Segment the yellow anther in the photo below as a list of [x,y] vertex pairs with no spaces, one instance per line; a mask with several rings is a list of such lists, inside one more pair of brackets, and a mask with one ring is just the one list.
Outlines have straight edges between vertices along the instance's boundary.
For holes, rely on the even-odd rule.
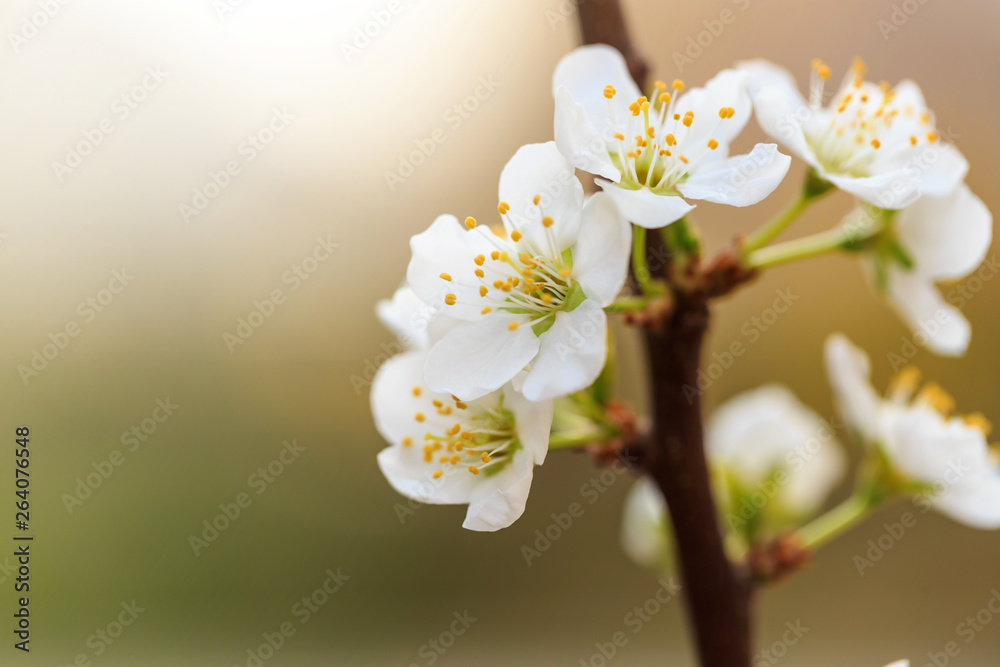
[[658,80],[654,82],[654,87],[659,90],[661,91],[665,91],[667,87],[665,83],[661,80]]
[[494,224],[489,227],[495,236],[505,239],[507,238],[507,231],[505,227],[501,224]]
[[517,242],[522,238],[522,234],[519,231],[515,230],[511,233],[511,237],[512,241]]
[[483,463],[489,463],[491,459],[488,453],[484,451],[484,452],[481,453],[481,459]]
[[504,251],[503,252],[499,252],[497,258],[498,260],[503,262],[507,262],[509,258],[508,254]]
[[457,434],[461,431],[461,424],[459,423],[455,423],[447,433],[452,436],[456,435]]
[[708,141],[707,146],[712,150],[713,150],[717,149],[719,145],[718,141],[714,138],[712,138]]
[[452,455],[449,461],[452,465],[458,464],[457,463],[461,460],[461,456],[457,455]]
[[674,134],[668,133],[664,138],[666,145],[671,146],[675,145],[677,143]]
[[471,432],[467,431],[465,431],[461,433],[461,435],[462,439],[470,441],[475,439],[475,434]]
[[923,111],[920,115],[920,119],[922,123],[927,124],[929,123],[931,119],[930,114],[928,111]]
[[911,145],[915,145],[918,143],[918,139],[915,135],[911,135],[910,137],[910,141]]
[[474,261],[478,266],[482,266],[485,262],[486,259],[484,255],[480,254],[480,255],[475,256]]
[[541,221],[544,227],[551,227],[554,223],[554,221],[552,217],[548,216],[544,216]]
[[451,275],[447,273],[440,273],[440,278],[447,281],[451,281],[452,279]]
[[485,277],[485,273],[482,268],[477,268],[475,271],[475,275],[480,278],[484,278]]
[[541,199],[540,194],[536,194],[533,198],[533,204],[537,206],[539,204],[540,200]]
[[485,285],[481,285],[479,288],[479,292],[481,296],[481,297],[485,297],[488,293],[488,289]]
[[684,90],[684,82],[678,79],[672,82],[672,89],[678,92]]
[[862,103],[867,103],[868,99],[869,99],[868,95],[861,95],[860,98],[859,98]]
[[690,127],[693,121],[693,115],[685,115],[682,122],[686,127]]
[[675,113],[673,117],[675,121],[680,120],[681,117],[679,113]]
[[493,283],[493,287],[497,289],[501,289],[505,283],[501,280],[499,279],[495,279]]
[[933,142],[937,141],[938,137],[937,133],[933,131],[930,131],[926,133],[926,137],[929,142],[933,143]]
[[564,268],[559,271],[559,275],[562,277],[569,277],[572,273],[572,269],[568,268]]
[[658,98],[659,102],[664,105],[669,103],[671,97],[669,93],[661,93]]
[[461,410],[464,410],[468,408],[467,404],[461,401],[456,401],[456,403],[455,407]]
[[434,479],[438,479],[442,477],[444,473],[442,470],[437,470],[432,475]]
[[662,156],[670,156],[671,152],[670,151],[665,149],[661,149],[658,153]]
[[457,302],[457,296],[454,294],[447,294],[445,297],[445,302],[448,306],[453,305]]
[[437,399],[433,399],[432,402],[434,406],[439,408],[443,406],[443,402]]
[[479,469],[475,466],[471,466],[471,464],[468,468],[469,472],[470,472],[475,475],[479,475]]
[[423,457],[424,462],[429,463],[433,462],[433,456],[431,452],[426,450],[425,451]]
[[450,414],[452,410],[450,406],[445,406],[437,409],[437,411],[439,415],[441,415],[446,416]]
[[992,431],[992,424],[983,414],[977,412],[962,417],[966,424],[975,429],[980,431],[985,437],[988,437]]
[[520,282],[520,278],[516,276],[514,276],[510,281],[514,287],[518,286]]
[[644,112],[648,111],[650,107],[650,103],[647,101],[645,101],[641,103],[640,107],[643,112]]
[[416,412],[414,417],[417,422],[421,422],[425,421],[426,418],[423,412]]
[[508,330],[513,331],[517,329],[519,325],[520,324],[516,321],[511,321],[508,325]]
[[465,219],[465,224],[467,228],[471,229],[475,228],[477,223],[475,219],[474,218],[470,216]]
[[407,436],[402,439],[402,445],[406,447],[408,447],[412,445],[413,441],[411,437]]
[[552,303],[554,299],[553,295],[550,293],[545,292],[547,293],[543,294],[541,298],[543,302],[547,305]]
[[614,136],[614,138],[620,141],[624,141],[625,137],[621,132],[615,132],[613,136]]
[[438,462],[441,463],[447,463],[449,462],[451,457],[447,455],[446,455],[438,457]]
[[947,415],[955,408],[955,400],[937,384],[929,381],[921,390],[916,398],[917,402],[924,402],[943,415]]
[[502,201],[498,205],[498,212],[501,214],[506,214],[510,209],[509,203]]
[[522,252],[519,257],[520,262],[524,264],[533,264],[533,259],[531,255],[525,252]]
[[830,74],[830,68],[826,65],[818,58],[814,58],[811,62],[811,66],[814,71],[824,80],[829,78]]
[[488,314],[492,310],[490,306],[486,306],[481,310],[481,314],[484,315]]
[[864,61],[861,57],[855,57],[852,62],[852,69],[857,77],[864,77],[867,72],[867,67]]
[[422,393],[422,388],[418,386],[414,386],[412,389],[412,393],[415,397],[419,397]]
[[499,259],[500,257],[500,252],[496,250],[495,250],[491,252],[491,258],[495,261]]
[[613,98],[615,93],[614,89],[607,85],[604,89],[603,93],[605,97],[609,100]]
[[639,104],[634,102],[628,107],[633,116],[638,116],[641,112]]
[[873,138],[870,143],[873,148],[876,149],[880,148],[881,144],[879,140],[877,138]]
[[679,159],[685,164],[688,164],[689,162],[688,158],[687,157],[683,155],[679,155]]

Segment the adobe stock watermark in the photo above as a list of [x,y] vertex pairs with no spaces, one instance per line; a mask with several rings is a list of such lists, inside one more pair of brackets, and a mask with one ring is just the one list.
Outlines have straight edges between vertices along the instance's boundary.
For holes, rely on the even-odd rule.
[[[267,631],[261,634],[263,641],[259,644],[245,650],[246,660],[236,663],[233,667],[261,667],[275,656],[278,651],[287,644],[288,640],[295,635],[299,627],[303,626],[316,616],[343,587],[350,577],[342,572],[340,566],[335,569],[329,568],[324,572],[326,576],[322,583],[311,592],[303,596],[292,605],[289,618],[282,622],[272,631]],[[297,627],[295,621],[299,622]]]
[[579,667],[606,667],[630,641],[630,635],[626,630],[630,631],[633,636],[642,631],[682,590],[681,585],[675,581],[672,576],[665,579],[659,579],[659,586],[651,597],[625,614],[622,621],[624,628],[613,633],[608,641],[595,642],[594,646],[596,651],[584,658],[579,659]]
[[[866,543],[867,549],[863,555],[857,553],[852,560],[860,577],[864,577],[867,570],[872,568],[892,549],[903,539],[906,533],[918,523],[918,515],[908,511],[901,514],[896,522],[886,522],[882,524],[883,532]],[[922,492],[912,497],[911,501],[920,516],[926,514],[933,508],[935,501],[946,493],[951,487],[960,482],[971,469],[960,460],[948,460],[947,467],[941,477]]]
[[756,484],[749,494],[744,496],[736,513],[729,511],[726,515],[726,522],[730,530],[737,531],[745,526],[756,517],[761,510],[773,499],[786,484],[825,447],[834,440],[837,432],[844,430],[846,425],[832,416],[830,422],[822,421],[815,434],[804,442],[800,443],[784,457],[784,465]]
[[883,40],[888,41],[891,36],[902,28],[919,10],[929,0],[904,0],[900,3],[892,5],[892,10],[887,18],[881,18],[876,21],[876,27],[878,28]]
[[163,82],[168,77],[168,72],[158,65],[147,67],[141,80],[114,99],[109,108],[110,113],[91,127],[81,129],[82,139],[66,145],[63,161],[54,160],[51,165],[57,180],[61,182],[83,164],[85,160],[118,128],[120,123],[128,119],[150,96]]
[[270,318],[274,315],[278,307],[287,303],[288,294],[296,293],[318,270],[321,266],[331,258],[334,251],[341,246],[331,240],[331,234],[325,237],[317,237],[316,243],[311,252],[284,272],[281,277],[281,283],[287,286],[287,293],[281,288],[274,288],[265,299],[253,301],[253,307],[247,315],[238,317],[236,321],[236,327],[232,333],[227,331],[222,334],[223,341],[231,355],[240,346],[250,339],[257,330]]
[[791,647],[795,646],[808,631],[808,627],[802,625],[801,620],[797,619],[794,623],[788,620],[785,625],[786,629],[780,638],[753,656],[751,663],[753,667],[766,667],[777,664],[788,652]]
[[790,288],[774,290],[776,296],[770,307],[763,309],[761,313],[746,320],[740,327],[740,332],[746,339],[746,344],[741,340],[732,341],[723,352],[713,352],[710,363],[703,368],[699,368],[697,375],[696,386],[685,384],[682,388],[685,397],[691,405],[695,398],[703,395],[747,350],[749,345],[756,343],[782,316],[789,311],[801,295],[794,294]]
[[414,140],[415,149],[397,156],[398,163],[396,169],[385,171],[383,175],[390,192],[393,192],[409,178],[444,144],[448,141],[452,134],[460,129],[485,102],[489,100],[502,84],[492,75],[478,77],[478,84],[471,93],[443,112],[442,119],[445,125],[437,127],[424,137]]
[[350,63],[357,57],[371,44],[380,37],[400,13],[404,11],[406,5],[412,4],[412,0],[404,3],[403,0],[389,0],[384,6],[371,10],[362,25],[356,26],[351,37],[341,42],[339,48],[346,62]]
[[[218,504],[219,513],[201,522],[201,530],[199,534],[191,533],[187,539],[196,558],[219,539],[220,535],[241,517],[246,509],[252,505],[254,499],[249,492],[240,492],[231,501]],[[294,438],[290,441],[284,441],[276,457],[249,475],[246,483],[256,496],[263,494],[285,471],[288,467],[297,461],[306,448],[297,444],[297,440]]]
[[70,0],[37,0],[39,10],[27,16],[22,17],[17,30],[8,33],[8,40],[12,50],[16,55],[22,47],[32,40],[62,11],[62,7],[68,4]]
[[436,637],[428,640],[418,649],[417,654],[423,660],[420,662],[413,662],[407,667],[431,667],[450,649],[454,646],[458,638],[464,635],[478,619],[470,615],[469,610],[453,613],[453,618],[447,628]]
[[95,630],[85,641],[85,645],[89,652],[80,652],[65,666],[60,662],[59,667],[91,667],[94,659],[99,658],[112,647],[135,622],[146,609],[138,606],[137,602],[134,598],[131,602],[121,602],[120,609],[112,620],[104,626]]
[[112,450],[105,459],[90,463],[93,470],[75,480],[76,484],[72,492],[65,492],[60,496],[69,516],[97,491],[127,460],[127,454],[133,454],[156,433],[160,425],[167,421],[181,406],[174,403],[169,396],[164,399],[158,398],[154,401],[155,406],[149,416],[122,433],[119,439],[124,448]]
[[213,0],[213,9],[216,15],[219,20],[225,20],[227,16],[246,4],[247,0]]
[[41,346],[31,349],[30,360],[17,366],[16,370],[24,385],[27,386],[54,362],[69,345],[71,340],[79,336],[85,326],[90,324],[114,302],[117,297],[136,278],[124,267],[120,270],[111,271],[111,277],[106,286],[79,303],[75,311],[80,319],[71,319],[55,332],[50,332],[47,336],[47,340]]
[[593,505],[636,463],[637,459],[619,451],[614,462],[582,485],[579,489],[579,495],[586,503],[575,501],[568,504],[565,511],[551,514],[552,522],[542,528],[536,529],[531,544],[521,544],[520,551],[527,566],[531,567],[536,560],[549,551],[556,542],[569,531],[576,521],[586,513],[586,506]]
[[[990,597],[977,612],[966,617],[955,627],[955,633],[963,640],[963,644],[967,645],[973,642],[979,634],[986,630],[1000,614],[1000,590],[993,588],[990,592]],[[946,667],[962,652],[962,645],[957,641],[951,640],[943,646],[941,651],[927,652],[928,661],[924,662],[922,667]],[[912,663],[913,667],[917,667],[917,663]]]
[[738,11],[728,8],[722,9],[716,17],[702,21],[703,30],[699,31],[696,35],[688,37],[686,45],[683,51],[674,51],[672,55],[673,61],[678,73],[682,73],[685,67],[692,64],[723,34],[727,27],[734,23],[741,12],[745,11],[750,5],[750,0],[730,0],[736,7]]
[[190,200],[179,202],[178,207],[179,215],[185,224],[190,224],[191,220],[201,215],[232,183],[235,177],[243,173],[245,167],[251,163],[274,142],[276,138],[288,128],[295,117],[285,107],[273,109],[270,119],[258,130],[248,135],[237,145],[234,157],[226,161],[221,170],[209,170],[208,177],[201,185],[194,188]]

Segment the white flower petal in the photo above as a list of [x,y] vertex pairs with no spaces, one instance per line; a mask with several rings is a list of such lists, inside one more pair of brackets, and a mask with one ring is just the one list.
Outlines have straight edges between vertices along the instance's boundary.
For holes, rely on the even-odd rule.
[[825,362],[828,376],[832,386],[838,408],[848,425],[855,429],[866,443],[871,444],[882,440],[879,419],[881,400],[872,387],[870,381],[870,362],[868,356],[861,350],[856,347],[843,335],[838,333],[828,337],[825,346]]
[[983,260],[990,245],[992,237],[992,216],[984,203],[963,184],[946,197],[924,196],[914,204],[899,213],[896,223],[900,241],[915,262],[917,273],[940,280],[957,280],[972,272]]
[[928,164],[922,167],[920,188],[924,194],[941,197],[950,194],[964,180],[969,168],[968,162],[958,149],[951,145],[940,142],[936,142],[922,152],[929,152],[933,157],[932,161],[928,160]]
[[571,312],[559,311],[551,328],[541,336],[541,346],[523,385],[523,393],[528,399],[536,401],[565,395],[588,388],[596,380],[604,366],[607,354],[607,318],[602,308],[591,299],[587,299]]
[[509,526],[523,514],[532,481],[534,464],[529,453],[524,450],[519,450],[505,469],[494,475],[489,484],[478,484],[468,508],[463,528],[476,531],[495,531]]
[[668,519],[666,504],[659,490],[650,478],[642,477],[633,484],[626,497],[620,539],[623,550],[633,561],[645,567],[656,568],[666,567],[670,563],[671,557],[669,538],[667,533]]
[[379,300],[376,305],[376,314],[381,323],[395,335],[403,346],[409,348],[426,348],[429,344],[429,338],[427,329],[430,322],[436,315],[427,304],[417,297],[411,288],[405,286],[397,289],[392,298]]
[[377,457],[379,468],[393,489],[402,495],[420,502],[430,504],[464,504],[470,502],[477,487],[478,480],[472,474],[444,477],[434,480],[433,475],[433,468],[426,466],[421,467],[420,448],[415,446],[409,448],[393,445],[380,451]]
[[799,92],[794,79],[784,70],[764,61],[754,61],[742,64],[739,68],[747,71],[746,84],[752,98],[756,119],[762,130],[799,158],[816,167],[818,164],[812,150],[807,144],[803,128],[806,124],[815,122],[817,111],[812,110]]
[[631,249],[631,226],[621,215],[612,198],[604,193],[595,193],[587,202],[584,208],[579,236],[573,248],[573,279],[579,282],[588,298],[593,299],[602,307],[611,303],[621,290],[626,280]]
[[536,465],[540,465],[544,462],[548,449],[549,437],[554,414],[554,404],[553,400],[530,401],[517,391],[506,391],[504,395],[505,405],[514,414],[517,434],[523,448],[528,451]]
[[939,355],[960,356],[966,352],[971,336],[971,327],[961,312],[943,299],[937,289],[926,277],[914,270],[907,271],[892,265],[888,270],[887,296],[890,303],[915,334],[914,339]]
[[552,87],[554,93],[564,86],[576,101],[583,106],[595,129],[601,131],[605,129],[610,118],[607,99],[603,95],[604,86],[612,85],[618,92],[610,102],[619,119],[627,119],[630,114],[628,106],[640,97],[641,93],[631,77],[624,57],[615,48],[602,44],[580,46],[562,58],[554,71]]
[[821,175],[838,188],[880,208],[896,210],[905,208],[915,202],[920,197],[920,179],[904,169],[863,177],[856,177],[825,173]]
[[[687,135],[687,140],[695,145],[702,145],[710,138],[715,138],[720,144],[719,150],[725,150],[744,128],[752,113],[752,103],[745,86],[746,73],[737,70],[727,69],[720,72],[700,88],[694,88],[682,95],[677,103],[677,111],[683,114],[690,110],[694,112],[694,119]],[[735,110],[733,117],[720,122],[719,111],[725,107],[731,107]]]
[[750,154],[735,156],[695,171],[678,189],[684,197],[735,206],[748,206],[757,203],[769,195],[780,183],[786,174],[791,162],[791,158],[778,152],[776,144],[757,144]]
[[[539,250],[549,247],[546,229],[541,223],[543,216],[551,217],[555,222],[549,230],[555,237],[560,252],[571,245],[578,234],[584,195],[582,186],[576,177],[574,168],[559,151],[554,142],[522,146],[508,162],[501,173],[499,185],[499,198],[511,206],[507,216],[524,236],[522,243],[527,243]],[[537,206],[532,201],[536,195],[540,195],[540,201]]]
[[[539,339],[527,324],[528,318],[522,315],[515,316],[496,311],[476,322],[464,323],[451,330],[430,350],[424,372],[427,386],[438,392],[455,395],[463,400],[472,400],[497,389],[509,381],[534,358],[539,349]],[[511,321],[518,321],[521,325],[514,330],[508,330]]]
[[[428,304],[433,311],[446,312],[449,316],[466,320],[478,320],[481,307],[475,306],[476,287],[472,286],[475,256],[482,254],[489,255],[494,248],[479,230],[469,230],[452,215],[442,215],[435,220],[427,230],[412,237],[410,243],[412,256],[407,269],[407,282],[419,299]],[[454,293],[460,298],[455,306],[446,306],[444,302],[445,294]],[[442,273],[449,275],[454,279],[448,282],[440,277]],[[463,282],[469,285],[463,289]]]
[[664,227],[678,220],[696,207],[687,203],[682,197],[676,196],[655,194],[646,188],[635,190],[626,189],[602,179],[595,179],[596,183],[612,198],[625,219],[642,227],[652,229]]
[[561,86],[555,93],[555,108],[554,139],[560,151],[574,167],[593,174],[601,176],[615,182],[620,181],[621,173],[611,160],[606,141],[592,123],[583,106],[576,102],[567,88]]
[[951,518],[967,526],[984,530],[993,530],[1000,529],[1000,471],[994,470],[984,478],[976,489],[944,494],[936,503],[936,508]]

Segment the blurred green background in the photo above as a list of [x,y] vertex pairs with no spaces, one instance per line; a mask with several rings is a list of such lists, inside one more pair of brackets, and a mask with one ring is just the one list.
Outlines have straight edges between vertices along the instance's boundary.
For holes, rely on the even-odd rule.
[[[513,527],[494,535],[462,531],[463,508],[423,508],[399,521],[396,496],[374,465],[381,443],[370,420],[365,376],[393,341],[372,316],[375,300],[390,295],[404,275],[410,237],[443,211],[491,220],[499,171],[519,145],[551,138],[550,71],[579,38],[570,0],[420,1],[221,0],[67,3],[12,0],[0,7],[0,28],[8,39],[0,57],[3,197],[0,201],[0,432],[11,448],[0,461],[12,537],[14,428],[26,424],[32,430],[32,653],[21,655],[7,631],[0,665],[70,665],[81,653],[95,665],[239,665],[286,621],[296,629],[266,665],[579,665],[623,626],[625,614],[651,597],[659,584],[619,553],[619,516],[630,479],[618,477],[543,556],[527,567],[519,551],[598,474],[585,456],[558,452],[538,471],[526,513]],[[787,66],[804,83],[810,58],[823,57],[839,77],[856,54],[865,57],[874,80],[913,77],[972,165],[968,182],[994,211],[1000,210],[997,122],[1000,2],[852,0],[834,3],[624,0],[630,25],[656,76],[698,85],[737,60],[763,56]],[[851,561],[908,508],[892,505],[818,555],[811,569],[760,597],[760,646],[778,641],[788,621],[810,628],[779,662],[790,664],[880,666],[906,656],[921,666],[953,640],[962,648],[949,665],[996,666],[1000,652],[1000,618],[965,642],[957,626],[983,608],[1000,584],[1000,538],[927,514],[862,578]],[[872,354],[877,383],[884,383],[907,330],[868,289],[856,261],[837,257],[776,269],[716,309],[709,352],[748,339],[742,326],[769,306],[779,288],[801,297],[708,391],[709,405],[769,380],[785,382],[825,416],[833,410],[821,363],[821,342],[831,330],[843,331]],[[967,358],[947,361],[921,351],[914,361],[955,395],[962,410],[1000,418],[997,286],[988,281],[964,309],[975,332]],[[615,665],[692,664],[679,604],[667,604],[612,660]],[[743,211],[702,204],[694,214],[710,248],[757,226],[795,194],[804,169],[796,162],[785,184],[763,204]],[[286,297],[246,341],[230,350],[224,337],[276,288]],[[447,139],[392,191],[385,175],[438,127]],[[197,556],[189,541],[243,492],[252,503]],[[350,579],[303,623],[292,608],[338,570]],[[846,195],[816,205],[793,233],[824,230],[850,207]],[[125,460],[70,513],[64,500],[117,449]],[[120,439],[153,416],[158,399],[179,405],[133,452]],[[724,9],[736,18],[689,62],[676,59]],[[134,600],[145,611],[110,644],[92,638]],[[625,396],[641,398],[635,337],[624,332]],[[340,246],[304,280],[288,277],[317,247],[317,237]],[[305,449],[261,490],[260,475],[292,438]],[[66,344],[26,383],[19,372],[51,336]],[[442,654],[429,647],[465,610],[477,620]],[[13,613],[12,559],[0,557],[0,611]],[[87,140],[96,145],[67,173],[67,149]],[[458,115],[454,110],[486,79],[474,112]],[[118,293],[102,292],[121,270],[135,277]],[[277,108],[292,116],[279,131],[266,132]],[[763,139],[752,121],[737,149]],[[80,334],[64,341],[57,333],[77,323]],[[239,173],[219,175],[233,161]]]

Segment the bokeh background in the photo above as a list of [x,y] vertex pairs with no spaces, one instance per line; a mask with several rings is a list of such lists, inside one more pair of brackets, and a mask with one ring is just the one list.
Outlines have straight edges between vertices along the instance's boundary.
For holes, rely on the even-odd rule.
[[[625,614],[651,597],[659,584],[620,554],[617,535],[629,477],[619,477],[543,556],[527,567],[520,550],[598,474],[585,456],[560,452],[539,469],[526,514],[498,535],[460,530],[463,508],[423,508],[399,520],[396,497],[376,468],[374,455],[383,446],[368,415],[367,378],[395,342],[374,320],[373,303],[391,294],[404,275],[409,239],[442,211],[491,219],[499,170],[519,145],[551,138],[550,74],[557,60],[579,42],[573,1],[352,0],[98,0],[87,2],[9,0],[0,7],[0,125],[2,129],[0,221],[0,432],[10,447],[0,461],[0,488],[13,536],[13,445],[15,425],[32,429],[32,653],[20,654],[6,630],[0,664],[69,665],[81,654],[95,665],[248,665],[248,654],[288,620],[297,628],[266,665],[579,665],[624,625]],[[972,165],[968,182],[994,211],[1000,210],[998,142],[1000,2],[851,0],[835,2],[624,0],[630,26],[656,77],[697,85],[737,60],[763,56],[789,67],[804,83],[810,58],[825,58],[838,78],[856,54],[866,57],[874,80],[913,77]],[[1000,534],[977,532],[927,514],[862,578],[853,563],[908,507],[896,504],[822,551],[808,571],[760,597],[760,646],[779,640],[788,621],[810,629],[779,661],[784,664],[880,666],[904,656],[921,666],[953,640],[961,646],[949,665],[988,666],[1000,663],[1000,618],[965,642],[957,626],[984,607],[1000,584]],[[871,352],[878,384],[891,375],[887,353],[900,351],[909,332],[870,291],[852,258],[832,257],[774,270],[717,308],[708,352],[742,341],[748,350],[707,392],[709,406],[765,381],[783,381],[825,416],[834,414],[821,363],[822,341],[840,329]],[[913,360],[954,394],[963,409],[1000,417],[999,283],[987,281],[964,308],[975,332],[967,358],[947,361],[921,351]],[[667,604],[613,659],[614,665],[693,664],[679,603]],[[701,204],[695,214],[709,248],[756,227],[795,194],[804,169],[797,162],[784,185],[764,203],[746,211]],[[230,350],[224,336],[277,288],[287,297],[245,342]],[[189,540],[242,492],[252,503],[197,556]],[[338,569],[351,578],[303,625],[292,607]],[[800,295],[793,308],[752,342],[743,327],[770,306],[779,288]],[[385,175],[439,127],[447,140],[392,189]],[[812,209],[793,233],[825,230],[850,207],[840,194]],[[37,375],[24,380],[18,371],[70,322],[80,329]],[[124,460],[81,504],[67,508],[65,498],[118,449]],[[153,415],[157,399],[180,405],[132,452],[120,438]],[[259,493],[255,475],[292,439],[306,449]],[[625,331],[623,394],[641,402],[641,356]],[[478,620],[443,655],[425,647],[465,611]],[[296,288],[288,273],[314,252],[318,237],[340,245]],[[133,600],[146,611],[110,644],[95,638]],[[0,607],[9,624],[14,605],[12,558],[0,556]],[[725,9],[736,19],[700,50],[684,51]],[[102,140],[68,172],[54,166],[89,135]],[[233,160],[240,172],[215,191],[211,177]],[[135,276],[120,293],[103,292],[116,271]],[[267,134],[276,109],[291,116],[279,133]],[[752,121],[740,141],[746,147],[763,137]],[[472,96],[476,110],[459,116],[452,108]],[[248,149],[251,134],[271,142]],[[208,204],[195,216],[180,206]]]

